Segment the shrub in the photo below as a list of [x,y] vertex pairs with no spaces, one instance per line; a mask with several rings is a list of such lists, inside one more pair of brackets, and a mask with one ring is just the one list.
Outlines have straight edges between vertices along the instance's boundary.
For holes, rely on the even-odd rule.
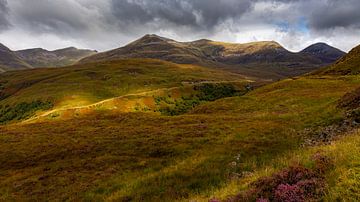
[[204,101],[214,101],[222,98],[235,96],[238,91],[237,91],[233,85],[229,84],[214,84],[207,83],[197,86],[194,87],[194,90],[199,92],[198,96],[199,100]]
[[233,198],[229,199],[229,201],[276,201],[283,202],[281,201],[291,202],[303,201],[317,199],[323,195],[325,184],[324,175],[332,166],[332,162],[330,158],[317,153],[312,158],[314,165],[313,169],[306,168],[301,165],[295,165],[276,173],[271,176],[261,178],[251,184],[250,190],[242,193]]
[[52,108],[53,106],[52,102],[48,101],[42,101],[39,100],[28,103],[24,102],[10,106],[11,105],[0,106],[0,124],[2,124],[15,120],[22,120],[28,118],[33,115],[34,115],[36,111],[41,110],[46,110]]
[[276,188],[274,195],[275,201],[284,202],[300,202],[305,201],[304,191],[297,185],[281,184]]

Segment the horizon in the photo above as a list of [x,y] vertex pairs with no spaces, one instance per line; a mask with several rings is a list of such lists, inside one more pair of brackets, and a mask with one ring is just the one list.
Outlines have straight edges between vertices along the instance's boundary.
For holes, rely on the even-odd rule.
[[167,38],[181,43],[192,42],[199,40],[208,40],[216,42],[220,42],[238,44],[256,43],[267,42],[273,42],[277,43],[284,48],[289,51],[295,53],[300,52],[309,47],[313,45],[320,44],[325,44],[332,47],[340,50],[346,53],[348,53],[351,49],[348,51],[343,50],[337,47],[331,45],[325,42],[320,41],[306,46],[297,51],[294,51],[287,48],[282,44],[279,42],[274,40],[258,41],[252,41],[241,43],[232,42],[224,41],[218,41],[210,39],[207,39],[203,38],[190,41],[180,41],[163,36],[155,34],[146,34],[141,37],[134,40],[128,42],[124,45],[119,46],[112,49],[105,50],[99,51],[101,50],[83,48],[79,47],[73,46],[62,47],[54,49],[47,49],[43,47],[32,47],[21,49],[12,49],[5,43],[0,42],[0,44],[2,44],[9,48],[13,51],[34,50],[32,49],[42,49],[48,51],[54,51],[71,48],[81,49],[85,49],[93,51],[101,52],[105,52],[109,51],[126,46],[133,42],[142,38],[148,35],[154,35],[158,37]]
[[168,1],[164,0],[149,1],[145,0],[106,0],[102,1],[88,0],[72,0],[57,1],[35,0],[30,2],[25,0],[0,0],[0,42],[13,50],[20,50],[39,47],[49,50],[54,50],[72,46],[83,49],[97,50],[101,52],[124,46],[129,42],[135,40],[148,33],[152,33],[179,41],[192,41],[203,38],[217,41],[235,43],[245,43],[257,41],[276,41],[291,52],[297,52],[317,42],[323,42],[346,52],[360,44],[360,24],[358,20],[359,14],[356,8],[360,7],[360,2],[355,0],[338,1],[334,0],[309,0],[305,2],[297,0],[243,0],[239,1],[231,0],[199,0],[195,1],[185,0]]

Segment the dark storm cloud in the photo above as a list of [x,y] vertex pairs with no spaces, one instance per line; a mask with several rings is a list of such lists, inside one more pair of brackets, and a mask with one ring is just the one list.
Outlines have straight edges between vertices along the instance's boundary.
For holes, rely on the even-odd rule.
[[[17,23],[36,33],[39,32],[77,35],[93,31],[94,28],[101,27],[106,30],[116,28],[120,31],[127,33],[139,32],[141,29],[150,31],[161,29],[169,29],[176,30],[180,27],[185,27],[189,30],[207,32],[211,31],[221,23],[227,20],[231,20],[235,23],[241,19],[244,14],[254,12],[254,6],[259,3],[269,3],[269,9],[256,12],[262,12],[263,18],[248,19],[249,22],[260,23],[263,21],[269,23],[281,20],[285,22],[293,23],[294,18],[303,18],[308,24],[309,28],[316,30],[324,30],[339,27],[353,27],[360,28],[360,11],[360,0],[104,0],[103,4],[108,4],[108,8],[99,6],[99,1],[89,0],[55,0],[51,1],[47,0],[12,0],[13,10]],[[9,25],[7,18],[8,8],[5,0],[0,0],[0,26],[3,28]],[[288,5],[290,9],[280,12],[276,11],[271,12],[271,9],[282,5]]]
[[86,1],[68,0],[34,0],[30,1],[26,0],[11,0],[12,9],[11,11],[14,15],[14,21],[21,27],[34,33],[55,33],[61,35],[68,35],[72,36],[77,34],[81,34],[87,31],[91,31],[92,26],[97,23],[96,18],[97,20],[96,12],[101,13],[104,11],[98,10],[97,6],[92,6],[92,4],[89,0],[89,4],[80,4]]
[[158,0],[154,1],[144,0],[112,0],[111,2],[113,7],[112,12],[120,22],[149,23],[168,23],[181,26],[187,26],[193,28],[203,28],[210,29],[225,20],[239,17],[249,10],[252,4],[250,0],[245,0],[241,1],[237,0]]
[[[354,34],[360,32],[360,0],[100,0],[0,0],[0,37],[16,41],[18,36],[24,36],[28,40],[23,40],[23,44],[40,44],[44,40],[44,36],[48,37],[46,45],[51,43],[53,47],[63,44],[75,43],[88,48],[97,48],[101,50],[117,47],[148,33],[153,33],[180,40],[193,40],[199,38],[211,38],[217,40],[234,41],[239,39],[243,42],[253,40],[277,40],[284,43],[290,47],[298,47],[305,40],[310,44],[315,39],[326,40],[339,44],[346,49],[355,44],[354,40],[360,38]],[[294,43],[293,36],[298,36],[300,42]],[[351,36],[353,41],[345,40],[344,36]],[[336,39],[342,37],[343,41]]]
[[[324,1],[324,4],[318,6],[312,9],[312,11],[309,17],[309,25],[313,28],[319,30],[333,29],[338,27],[345,28],[360,28],[360,11],[359,13],[360,5],[360,0],[330,0],[328,1]],[[320,4],[315,2],[314,2],[314,4]]]
[[9,25],[8,18],[8,14],[9,10],[7,5],[7,1],[5,0],[0,0],[0,32],[3,31],[3,30],[8,28],[10,24]]

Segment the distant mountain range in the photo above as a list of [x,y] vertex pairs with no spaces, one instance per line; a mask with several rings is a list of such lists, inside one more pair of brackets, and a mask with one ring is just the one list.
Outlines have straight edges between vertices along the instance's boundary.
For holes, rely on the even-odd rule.
[[88,56],[92,55],[96,53],[96,51],[87,50],[79,49],[72,47],[68,47],[70,48],[66,48],[53,51],[49,51],[41,48],[22,50],[14,52],[21,58],[21,59],[29,64],[33,67],[58,67],[71,65],[77,62],[81,59]]
[[297,53],[290,52],[276,42],[272,41],[255,42],[242,44],[218,42],[204,39],[191,42],[180,42],[155,35],[145,35],[145,36],[123,47],[109,51],[92,55],[81,60],[80,63],[84,63],[113,60],[128,58],[153,58],[183,64],[196,64],[205,66],[220,67],[233,71],[247,75],[271,78],[280,78],[299,75],[309,72],[330,64],[334,62],[346,54],[340,50],[323,43],[315,44]]
[[0,72],[2,72],[10,70],[15,70],[26,69],[31,68],[31,66],[20,58],[18,55],[2,44],[0,42]]
[[99,53],[95,51],[77,49],[72,47],[53,51],[44,50],[40,48],[16,51],[12,51],[1,44],[0,61],[0,71],[45,67],[58,67],[71,65],[77,63],[88,63],[133,58],[147,58],[158,59],[180,64],[194,64],[209,67],[216,67],[249,76],[258,77],[269,79],[277,79],[304,74],[328,65],[334,63],[347,53],[323,43],[319,43],[312,45],[301,51],[296,53],[289,51],[276,42],[272,41],[255,42],[242,44],[218,42],[205,39],[189,42],[181,42],[155,35],[145,35],[145,36],[123,47],[108,51]]
[[96,51],[79,49],[72,47],[51,51],[39,48],[15,51],[12,51],[8,48],[2,44],[0,44],[0,71],[19,70],[24,69],[46,67],[58,67],[71,65],[77,63],[81,59],[88,56],[92,55],[96,53]]

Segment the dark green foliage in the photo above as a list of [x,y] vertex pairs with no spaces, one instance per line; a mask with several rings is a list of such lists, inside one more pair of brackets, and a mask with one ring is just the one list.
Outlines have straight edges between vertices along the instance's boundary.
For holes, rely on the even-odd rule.
[[227,97],[231,97],[236,95],[238,91],[237,91],[233,85],[229,84],[214,84],[207,83],[197,86],[194,87],[194,90],[199,91],[199,94],[196,96],[202,101],[215,101],[215,100]]
[[229,84],[216,84],[207,83],[195,86],[194,87],[195,93],[189,96],[182,96],[181,99],[177,99],[173,100],[170,96],[158,97],[154,97],[155,103],[158,107],[158,111],[162,113],[163,115],[174,116],[183,114],[189,111],[202,103],[213,101],[223,98],[236,96],[245,94],[246,91],[240,91],[236,89],[233,85]]
[[184,100],[185,99],[179,100],[175,100],[175,106],[169,107],[167,107],[159,109],[160,112],[164,115],[174,116],[186,113],[187,112],[193,108],[201,103],[201,101],[197,98],[192,98],[194,99],[190,99]]
[[2,124],[15,120],[20,120],[28,118],[33,115],[36,111],[41,110],[45,110],[49,109],[53,107],[53,105],[51,101],[42,101],[39,100],[28,103],[24,102],[11,106],[9,105],[2,106],[4,105],[0,105],[0,124]]

